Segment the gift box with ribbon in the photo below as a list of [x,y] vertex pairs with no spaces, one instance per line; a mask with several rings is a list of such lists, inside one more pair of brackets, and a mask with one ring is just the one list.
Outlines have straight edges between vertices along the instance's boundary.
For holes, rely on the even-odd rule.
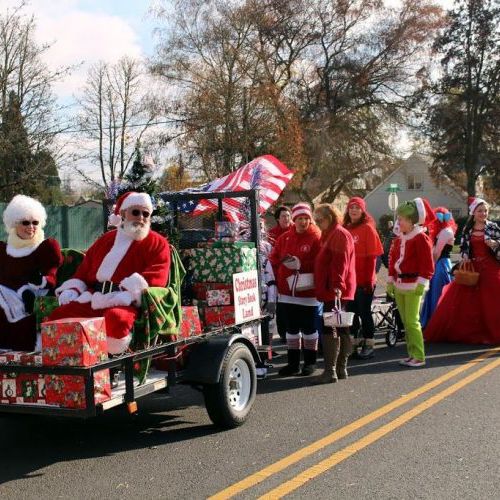
[[[47,322],[43,323],[41,331],[42,339],[42,359],[44,365],[53,366],[92,366],[107,359],[107,345],[104,318],[98,317],[96,318],[72,318]],[[45,379],[46,387],[46,403],[72,408],[86,408],[84,377],[69,375],[47,375]],[[111,390],[109,370],[105,369],[94,374],[94,391],[96,403],[104,402],[111,397]]]

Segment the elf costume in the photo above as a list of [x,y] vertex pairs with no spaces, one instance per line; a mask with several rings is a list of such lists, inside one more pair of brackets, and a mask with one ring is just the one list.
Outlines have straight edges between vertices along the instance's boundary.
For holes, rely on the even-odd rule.
[[388,294],[395,296],[396,303],[405,328],[407,349],[409,357],[400,363],[407,366],[414,367],[423,366],[425,362],[424,342],[419,318],[420,306],[424,293],[434,272],[434,263],[432,253],[432,244],[423,227],[429,225],[435,218],[433,211],[426,199],[416,198],[415,200],[402,203],[397,210],[398,215],[411,221],[414,225],[412,230],[406,234],[402,233],[393,241],[389,258],[389,275],[387,289]]

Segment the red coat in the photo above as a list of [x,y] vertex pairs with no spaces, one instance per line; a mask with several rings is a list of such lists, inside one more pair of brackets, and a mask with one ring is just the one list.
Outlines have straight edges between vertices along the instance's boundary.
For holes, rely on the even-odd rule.
[[321,237],[321,247],[315,262],[315,279],[316,295],[318,299],[323,302],[329,302],[335,299],[334,289],[340,289],[342,293],[342,300],[353,300],[356,288],[355,254],[354,243],[352,236],[345,228],[338,224],[336,224],[323,233]]
[[274,245],[278,238],[283,234],[290,230],[293,225],[288,226],[290,227],[282,228],[279,223],[276,226],[271,229],[267,231],[267,235],[270,242],[270,243]]
[[[294,226],[288,231],[279,237],[269,257],[274,269],[277,269],[277,284],[279,295],[291,296],[292,292],[286,279],[295,272],[283,265],[281,261],[288,255],[299,257],[301,264],[300,273],[312,273],[314,270],[314,260],[319,250],[321,234],[317,226],[312,223],[304,233],[297,233]],[[295,292],[294,296],[301,297],[314,298],[315,294],[314,290],[307,290],[309,291]]]
[[373,287],[376,283],[376,258],[384,253],[382,244],[379,236],[372,224],[366,222],[355,226],[351,226],[346,228],[353,237],[355,249],[356,273],[356,281],[358,287]]
[[416,226],[410,233],[402,234],[392,241],[389,257],[389,277],[388,282],[395,284],[395,287],[401,290],[411,290],[416,288],[417,284],[423,284],[427,286],[434,272],[434,263],[432,253],[432,243],[429,237],[425,233],[423,228]]

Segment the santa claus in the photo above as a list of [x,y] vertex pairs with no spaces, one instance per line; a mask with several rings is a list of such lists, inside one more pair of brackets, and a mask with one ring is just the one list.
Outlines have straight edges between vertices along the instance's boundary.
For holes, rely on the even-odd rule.
[[119,197],[109,223],[118,227],[100,237],[89,249],[83,261],[72,278],[61,285],[56,291],[60,306],[50,316],[50,320],[74,317],[105,317],[109,353],[118,354],[127,350],[131,340],[131,329],[139,313],[142,292],[149,286],[167,286],[170,266],[170,249],[168,241],[161,235],[150,229],[150,220],[153,207],[150,196],[145,193],[129,192]]
[[36,324],[33,308],[35,297],[45,295],[55,286],[57,269],[62,264],[62,257],[59,245],[56,240],[49,238],[45,239],[44,232],[47,216],[45,209],[38,200],[24,195],[17,195],[10,201],[3,214],[3,219],[8,236],[7,242],[0,242],[0,349],[31,350],[35,347],[36,331]]

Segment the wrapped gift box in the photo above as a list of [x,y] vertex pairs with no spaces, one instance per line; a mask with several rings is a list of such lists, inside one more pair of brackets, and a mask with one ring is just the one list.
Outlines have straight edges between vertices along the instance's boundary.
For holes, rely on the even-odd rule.
[[256,249],[245,246],[242,247],[232,244],[219,248],[215,247],[207,248],[198,248],[187,250],[186,254],[190,256],[189,267],[192,272],[194,280],[200,282],[216,282],[231,283],[233,274],[256,269]]
[[218,306],[231,305],[231,294],[229,290],[223,290],[207,290],[206,299],[208,306]]
[[[47,322],[42,324],[42,359],[44,365],[55,366],[91,366],[108,359],[106,334],[104,318],[72,318]],[[46,399],[47,403],[73,408],[85,408],[85,386],[83,377],[70,375],[47,375],[45,379],[46,387]],[[94,386],[95,402],[99,403],[108,400],[111,396],[109,369],[95,373],[94,378]]]
[[207,292],[210,290],[228,290],[232,295],[233,288],[232,279],[230,283],[216,283],[212,282],[198,283],[193,283],[193,294],[196,300],[207,301]]
[[[45,404],[45,379],[43,375],[26,373],[2,372],[0,375],[0,403],[14,404],[18,403]],[[8,351],[0,354],[0,364],[14,364],[40,366],[42,363],[42,356],[38,353],[30,353],[22,351]]]
[[182,306],[182,318],[179,336],[182,338],[187,338],[193,336],[198,335],[202,332],[202,328],[198,310],[197,306]]
[[225,326],[234,324],[235,320],[234,306],[228,305],[230,306],[225,306],[205,307],[203,310],[203,315],[205,326],[208,327]]

